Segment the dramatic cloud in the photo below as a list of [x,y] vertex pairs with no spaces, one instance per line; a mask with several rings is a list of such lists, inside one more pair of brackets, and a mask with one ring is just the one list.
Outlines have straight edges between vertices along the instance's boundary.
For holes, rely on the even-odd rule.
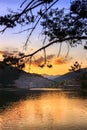
[[66,64],[70,62],[71,58],[61,57],[55,57],[53,60],[53,64],[56,65]]
[[7,51],[7,49],[3,51],[0,51],[0,54],[2,57],[7,56],[20,56],[18,55],[22,53],[18,51],[19,50],[13,49],[9,51],[9,48]]
[[[47,55],[46,60],[46,64],[49,65],[57,65],[66,64],[70,62],[71,58],[67,57],[69,58],[63,57],[58,57],[54,55]],[[35,67],[37,67],[44,64],[45,62],[45,58],[43,56],[37,57],[34,56],[32,59],[31,65]],[[16,50],[10,51],[10,52],[6,50],[7,51],[0,51],[0,59],[2,62],[3,58],[4,55],[10,56],[14,56],[12,55],[16,56],[15,55],[17,56],[17,53],[19,56],[19,52]],[[28,64],[29,64],[29,63],[28,62]]]
[[37,59],[34,58],[31,63],[33,66],[37,66],[43,63],[44,62],[44,58],[42,57],[41,57]]
[[[70,62],[71,58],[67,57],[69,58],[63,57],[57,57],[54,55],[48,55],[46,58],[47,65],[48,64],[57,65],[66,64]],[[40,56],[42,57],[40,57],[36,59],[35,58],[33,59],[31,64],[36,67],[40,65],[44,64],[44,59],[45,61],[44,57]]]
[[[37,66],[41,65],[42,63],[43,65],[45,60],[44,57],[40,56],[42,57],[37,58],[33,57],[33,59],[31,63],[32,65],[36,67]],[[46,58],[46,62],[51,61],[53,59],[54,55],[48,55]]]
[[2,56],[6,55],[10,55],[14,54],[7,51],[0,51],[0,54],[2,54]]
[[8,56],[13,54],[11,53],[10,53],[7,51],[0,51],[0,60],[1,62],[6,54]]
[[5,53],[2,51],[0,51],[0,55],[3,55]]
[[54,58],[56,56],[54,55],[48,55],[47,58],[47,60],[50,60]]
[[0,51],[0,61],[3,61],[4,57],[7,56],[12,56],[14,54],[7,51]]

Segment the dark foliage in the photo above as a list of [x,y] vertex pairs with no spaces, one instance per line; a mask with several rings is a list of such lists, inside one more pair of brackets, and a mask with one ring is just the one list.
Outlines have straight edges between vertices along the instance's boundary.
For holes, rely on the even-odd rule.
[[69,41],[70,45],[72,46],[76,46],[77,44],[81,44],[83,39],[87,39],[87,1],[81,0],[83,1],[79,0],[78,0],[71,3],[70,11],[66,13],[64,12],[67,11],[63,9],[59,10],[58,8],[54,9],[51,9],[47,14],[43,15],[43,22],[42,20],[41,24],[43,27],[43,34],[48,36],[49,37],[49,41],[54,41],[58,40],[58,42],[67,41],[65,40]]
[[24,60],[22,60],[14,56],[5,56],[3,60],[4,65],[5,64],[8,64],[16,67],[21,70],[25,67],[25,65]]

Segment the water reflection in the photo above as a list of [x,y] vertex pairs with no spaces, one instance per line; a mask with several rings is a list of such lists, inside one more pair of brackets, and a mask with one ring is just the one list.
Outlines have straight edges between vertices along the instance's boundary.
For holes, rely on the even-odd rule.
[[[79,94],[75,94],[75,96],[71,93],[59,92],[48,92],[36,92],[32,91],[28,93],[26,99],[22,99],[16,102],[10,103],[10,105],[6,106],[6,107],[0,114],[0,130],[69,130],[87,130],[87,98],[79,98],[77,95]],[[72,95],[71,97],[68,95]]]

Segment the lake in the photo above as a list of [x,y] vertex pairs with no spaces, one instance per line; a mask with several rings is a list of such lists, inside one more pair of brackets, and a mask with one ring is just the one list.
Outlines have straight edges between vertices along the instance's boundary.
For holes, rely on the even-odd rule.
[[34,90],[6,89],[1,89],[0,92],[0,130],[87,130],[87,93],[85,92],[70,91],[66,91],[54,89],[38,89]]

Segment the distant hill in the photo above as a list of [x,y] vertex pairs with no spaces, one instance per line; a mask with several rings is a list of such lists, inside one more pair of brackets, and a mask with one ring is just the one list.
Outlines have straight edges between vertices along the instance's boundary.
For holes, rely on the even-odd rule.
[[69,80],[73,80],[71,79],[76,80],[80,80],[80,79],[85,77],[83,77],[84,75],[87,80],[87,68],[84,68],[79,71],[81,72],[76,71],[78,72],[70,72],[63,75],[54,79],[54,81],[59,82],[57,83]]
[[43,74],[42,76],[49,79],[54,80],[54,79],[59,77],[61,75],[51,75]]
[[54,79],[54,82],[55,80],[58,84],[57,83],[58,87],[69,90],[84,90],[82,89],[86,90],[87,88],[87,68],[84,68],[79,71],[81,72],[70,72],[63,75]]
[[36,88],[40,87],[38,88],[43,87],[52,87],[54,84],[54,82],[43,77],[43,76],[36,74],[27,73],[23,71],[9,65],[3,64],[1,61],[0,63],[0,87],[12,87],[12,86],[20,88],[33,88],[38,87]]

